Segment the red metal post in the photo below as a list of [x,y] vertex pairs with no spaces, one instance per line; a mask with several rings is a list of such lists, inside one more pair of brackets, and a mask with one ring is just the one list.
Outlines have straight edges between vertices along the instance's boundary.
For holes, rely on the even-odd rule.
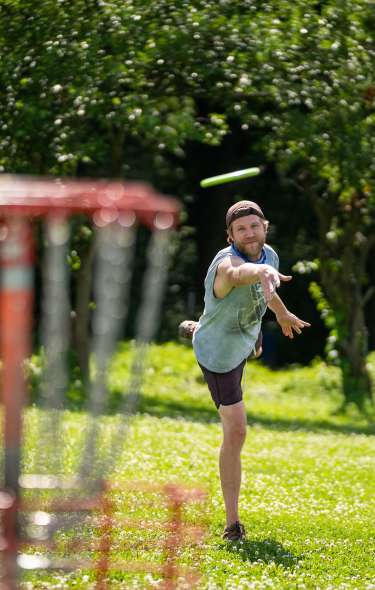
[[182,548],[182,507],[184,502],[183,491],[179,485],[167,484],[164,488],[164,492],[167,498],[170,516],[169,521],[168,534],[165,545],[165,561],[163,569],[163,574],[164,580],[161,586],[162,590],[174,590],[177,586],[177,580],[179,569],[177,562],[178,551]]
[[5,545],[3,556],[3,583],[6,589],[13,590],[17,588],[17,555],[18,541],[17,508],[19,501],[19,479],[21,455],[22,423],[22,412],[26,399],[26,388],[24,372],[24,363],[30,352],[33,291],[33,251],[31,229],[27,220],[22,218],[10,218],[2,225],[0,231],[0,268],[1,272],[0,295],[0,350],[2,365],[1,399],[4,407],[4,479],[5,489],[14,497],[14,503],[3,518],[3,534]]
[[109,496],[109,487],[106,484],[102,493],[101,502],[101,510],[99,556],[96,565],[96,590],[108,590],[107,579],[110,569],[110,554],[112,542],[113,526],[114,525],[113,518],[114,507],[111,499]]

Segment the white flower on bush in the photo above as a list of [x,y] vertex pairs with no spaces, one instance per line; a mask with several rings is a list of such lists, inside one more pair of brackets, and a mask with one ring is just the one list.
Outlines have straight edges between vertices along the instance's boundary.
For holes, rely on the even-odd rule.
[[74,159],[74,155],[70,153],[68,154],[61,154],[57,157],[57,161],[61,163]]
[[313,260],[312,261],[308,260],[303,260],[299,261],[295,264],[294,265],[292,270],[300,274],[308,274],[312,272],[317,270],[318,266],[317,262]]

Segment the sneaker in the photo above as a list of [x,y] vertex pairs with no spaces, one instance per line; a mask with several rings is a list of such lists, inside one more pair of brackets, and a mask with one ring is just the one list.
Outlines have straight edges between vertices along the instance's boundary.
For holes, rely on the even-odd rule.
[[237,541],[245,538],[246,534],[244,525],[242,524],[238,521],[236,521],[236,522],[225,528],[222,537],[224,540],[231,541]]
[[185,320],[179,324],[178,331],[179,337],[186,340],[192,340],[194,332],[198,323],[199,322],[189,320]]

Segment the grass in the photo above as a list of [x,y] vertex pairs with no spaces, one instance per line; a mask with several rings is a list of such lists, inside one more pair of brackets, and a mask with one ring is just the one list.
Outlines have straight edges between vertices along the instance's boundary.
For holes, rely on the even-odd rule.
[[[110,480],[120,488],[114,494],[119,518],[136,517],[145,523],[145,528],[133,530],[121,526],[114,537],[114,558],[143,559],[150,563],[162,563],[166,533],[151,523],[168,519],[167,508],[157,488],[136,490],[136,480],[162,486],[169,482],[198,487],[207,491],[208,497],[204,518],[208,527],[203,547],[181,549],[179,559],[182,564],[193,566],[201,572],[200,589],[274,589],[375,590],[375,423],[352,410],[345,415],[334,412],[340,404],[339,375],[336,369],[319,362],[307,367],[297,367],[283,371],[270,371],[255,360],[248,363],[245,384],[245,399],[248,412],[248,434],[243,453],[243,484],[241,498],[241,515],[249,533],[246,541],[230,545],[221,541],[224,513],[217,468],[221,431],[216,412],[190,348],[171,343],[151,348],[143,396],[137,413],[131,423],[124,449],[116,463]],[[111,434],[118,428],[122,418],[115,412],[128,376],[130,361],[129,344],[123,344],[111,367],[109,383],[112,411],[102,418],[102,445],[104,458]],[[82,443],[87,421],[84,412],[66,412],[63,424],[64,445],[61,466],[65,473],[75,473],[82,451]],[[95,588],[93,577],[88,571],[72,574],[28,574],[21,587],[28,590],[62,588]],[[38,433],[41,411],[34,407],[29,410],[26,419],[27,445],[24,468],[31,473],[42,466]],[[159,586],[157,575],[131,575],[122,571],[112,574],[110,588],[142,588]],[[194,523],[202,518],[200,505],[187,505],[184,514],[187,522]],[[368,360],[375,369],[375,356]],[[156,539],[157,548],[148,548]],[[61,538],[63,552],[64,533]]]

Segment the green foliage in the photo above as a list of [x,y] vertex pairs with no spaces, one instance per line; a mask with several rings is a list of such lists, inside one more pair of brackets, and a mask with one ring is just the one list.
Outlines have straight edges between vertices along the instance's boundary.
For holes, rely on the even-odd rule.
[[[366,358],[358,333],[365,333],[363,310],[370,295],[365,263],[374,244],[375,208],[375,89],[373,75],[375,69],[374,14],[372,3],[367,0],[329,0],[323,3],[271,0],[259,3],[252,0],[220,0],[193,1],[93,0],[3,0],[0,4],[0,171],[142,178],[189,200],[183,157],[189,141],[218,146],[232,130],[234,121],[253,143],[261,136],[257,146],[276,164],[281,176],[287,176],[300,191],[300,198],[314,208],[319,227],[318,249],[320,285],[337,324],[341,355],[353,368]],[[174,262],[178,269],[171,285],[170,311],[163,337],[171,336],[169,326],[184,312],[184,300],[176,295],[185,292],[186,276],[197,259],[193,235],[188,231],[181,235]],[[71,257],[75,269],[80,265],[79,254]],[[353,317],[353,309],[359,309],[360,319]]]
[[321,287],[316,282],[312,282],[309,287],[309,291],[316,304],[318,310],[325,324],[329,331],[329,335],[326,344],[326,349],[327,359],[334,364],[338,364],[339,357],[339,353],[337,350],[337,342],[340,337],[338,324],[336,315],[329,304],[327,300],[324,296]]
[[[48,394],[48,383],[45,382],[45,372],[46,362],[44,350],[41,348],[30,357],[25,363],[25,376],[27,380],[27,394],[32,405],[43,405],[43,395]],[[64,402],[64,407],[74,410],[82,409],[86,399],[87,393],[84,388],[82,377],[75,356],[73,352],[69,352],[66,361],[66,366],[68,385]],[[44,393],[43,388],[47,388]]]
[[372,92],[375,51],[373,35],[373,11],[369,3],[362,0],[352,0],[348,2],[332,2],[307,6],[305,2],[283,3],[281,10],[276,10],[276,3],[269,2],[257,24],[264,34],[257,37],[260,64],[258,78],[262,75],[262,89],[279,108],[279,113],[274,112],[270,122],[274,127],[276,138],[273,148],[277,151],[282,148],[279,161],[288,168],[298,160],[311,169],[315,177],[328,181],[331,193],[338,193],[341,200],[347,201],[354,189],[369,187],[368,199],[374,200],[372,185],[375,171],[373,121],[374,106]]
[[42,379],[44,368],[43,358],[41,353],[37,354],[33,354],[25,363],[25,375],[27,380],[28,388],[28,395],[31,402],[34,403],[39,400],[39,394],[42,382]]
[[[73,174],[81,166],[102,174],[113,170],[118,174],[122,172],[124,146],[129,157],[134,144],[154,153],[155,166],[165,150],[181,157],[187,139],[217,144],[228,130],[223,113],[210,113],[203,119],[198,118],[194,95],[200,93],[207,67],[200,65],[208,44],[208,37],[219,25],[212,25],[193,8],[185,5],[173,7],[168,2],[146,5],[142,2],[55,2],[47,0],[37,2],[21,0],[15,3],[1,3],[0,51],[3,56],[0,68],[0,78],[4,90],[1,96],[1,126],[0,163],[6,171],[46,171],[57,174]],[[131,168],[128,160],[126,170]]]
[[354,190],[362,190],[367,206],[374,201],[374,89],[372,82],[374,67],[373,13],[371,4],[365,0],[306,5],[304,0],[291,3],[271,0],[260,4],[243,0],[220,4],[220,15],[214,1],[187,3],[165,1],[147,4],[141,0],[104,2],[86,1],[19,0],[1,3],[0,35],[1,123],[0,162],[5,170],[47,171],[60,174],[76,172],[80,164],[100,174],[118,165],[117,173],[123,172],[123,152],[131,154],[130,146],[154,151],[155,164],[165,151],[181,157],[187,139],[216,144],[229,132],[228,117],[238,118],[245,128],[260,127],[266,131],[265,144],[282,169],[288,170],[297,162],[307,166],[315,178],[322,178],[343,203],[350,202]]
[[366,398],[372,397],[364,362],[367,351],[364,306],[371,295],[366,272],[366,262],[374,242],[373,235],[375,224],[375,136],[373,130],[375,108],[373,78],[375,63],[375,43],[373,35],[373,9],[367,1],[353,0],[348,2],[333,2],[306,5],[303,1],[284,4],[276,17],[276,3],[269,2],[257,25],[264,30],[258,41],[258,55],[260,62],[261,89],[269,96],[270,105],[266,107],[265,126],[273,130],[264,137],[264,144],[270,155],[277,161],[280,172],[293,178],[302,198],[310,200],[318,221],[320,238],[318,246],[320,286],[313,285],[310,290],[331,332],[327,346],[330,358],[339,360],[343,373],[343,388],[346,400],[357,395],[359,405],[367,388]]

